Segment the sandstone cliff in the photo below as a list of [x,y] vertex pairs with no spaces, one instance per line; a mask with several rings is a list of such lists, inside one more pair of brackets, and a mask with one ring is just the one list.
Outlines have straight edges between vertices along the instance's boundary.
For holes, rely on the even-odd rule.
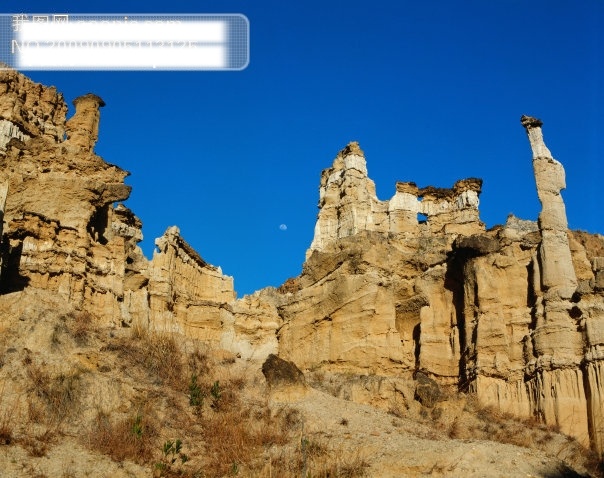
[[[481,402],[518,416],[537,417],[601,451],[604,427],[602,393],[602,314],[604,303],[600,282],[603,238],[569,231],[560,190],[565,187],[564,170],[543,144],[540,120],[523,116],[532,149],[537,191],[543,207],[538,223],[509,217],[505,225],[485,231],[477,210],[481,181],[474,178],[457,182],[452,189],[418,188],[413,183],[397,183],[395,196],[388,202],[377,201],[374,185],[367,175],[364,156],[355,142],[340,152],[331,168],[323,172],[320,189],[320,208],[315,235],[301,276],[293,281],[296,286],[278,310],[285,324],[279,331],[279,353],[303,367],[392,377],[391,392],[405,389],[400,380],[419,370],[443,384],[452,384],[477,395]],[[418,213],[422,213],[426,221],[418,221]]]
[[602,453],[604,445],[604,237],[569,231],[561,191],[565,186],[564,169],[544,145],[539,119],[522,117],[532,149],[537,192],[543,207],[538,222],[509,217],[505,225],[486,231],[478,210],[482,181],[474,178],[457,181],[451,188],[419,187],[411,182],[397,182],[391,200],[379,201],[368,173],[364,154],[356,142],[345,147],[320,177],[318,220],[302,274],[277,289],[268,288],[236,300],[232,279],[202,259],[172,226],[156,242],[157,250],[149,261],[136,244],[142,240],[141,221],[119,201],[127,200],[131,190],[123,181],[129,173],[107,163],[94,152],[103,100],[91,93],[74,100],[75,114],[66,121],[67,106],[57,90],[39,85],[12,70],[0,72],[0,210],[2,217],[0,292],[17,300],[36,290],[49,291],[71,306],[88,311],[98,324],[175,332],[227,350],[244,359],[262,360],[275,353],[306,371],[359,377],[337,392],[351,399],[386,407],[399,400],[414,408],[417,376],[476,395],[481,402],[521,417],[534,417],[554,425]]
[[142,240],[141,221],[120,202],[128,198],[131,189],[123,181],[129,173],[107,163],[93,152],[98,135],[99,109],[105,103],[97,95],[88,94],[74,100],[75,114],[66,122],[65,115],[67,108],[62,96],[52,88],[46,88],[13,71],[2,71],[0,78],[2,89],[0,118],[3,123],[0,156],[2,164],[0,196],[4,221],[2,244],[2,289],[4,293],[30,288],[50,290],[72,303],[90,310],[101,322],[127,326],[135,320],[146,326],[180,331],[199,327],[199,318],[208,310],[217,318],[221,309],[229,309],[234,296],[232,279],[222,275],[220,269],[207,264],[180,236],[177,227],[168,228],[165,235],[156,241],[158,248],[151,262],[146,259],[136,244]]

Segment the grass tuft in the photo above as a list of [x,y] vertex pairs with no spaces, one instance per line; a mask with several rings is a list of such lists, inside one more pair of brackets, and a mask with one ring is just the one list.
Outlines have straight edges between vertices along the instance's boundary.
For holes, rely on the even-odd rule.
[[70,331],[77,344],[81,346],[87,344],[94,329],[94,319],[92,315],[85,311],[79,311],[74,313],[70,325]]
[[[49,423],[57,425],[64,421],[69,415],[77,410],[80,394],[80,378],[81,372],[77,370],[67,374],[62,373],[56,376],[52,376],[40,366],[30,363],[27,368],[27,373],[32,385],[32,390],[39,399],[44,403],[46,413],[42,415],[40,411],[37,412],[37,418],[41,418],[45,423]],[[30,406],[30,419],[35,408],[35,404]]]
[[89,446],[119,462],[130,460],[140,464],[148,463],[152,458],[158,427],[151,415],[136,412],[118,421],[112,421],[108,415],[99,412],[89,433]]
[[5,388],[0,391],[0,445],[9,445],[13,442],[16,418],[16,414],[18,402],[15,399],[11,404],[7,404]]

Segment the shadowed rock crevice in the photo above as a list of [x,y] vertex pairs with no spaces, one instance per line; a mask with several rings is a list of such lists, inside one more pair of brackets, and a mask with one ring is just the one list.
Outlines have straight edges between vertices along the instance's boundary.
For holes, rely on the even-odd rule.
[[105,235],[106,230],[109,224],[109,216],[108,206],[104,206],[96,210],[92,215],[89,222],[88,221],[87,229],[92,239],[97,242],[103,245],[106,245],[108,241]]
[[24,290],[29,283],[29,277],[20,274],[19,266],[21,259],[23,248],[22,241],[12,245],[6,234],[3,239],[1,252],[2,254],[2,267],[1,272],[3,279],[0,283],[0,293],[4,294]]

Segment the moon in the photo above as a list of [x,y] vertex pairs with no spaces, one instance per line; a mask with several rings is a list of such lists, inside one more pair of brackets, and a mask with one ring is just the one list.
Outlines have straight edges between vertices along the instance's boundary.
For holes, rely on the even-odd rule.
[[285,224],[281,224],[279,227],[280,230],[282,231],[286,231],[287,229],[287,225]]

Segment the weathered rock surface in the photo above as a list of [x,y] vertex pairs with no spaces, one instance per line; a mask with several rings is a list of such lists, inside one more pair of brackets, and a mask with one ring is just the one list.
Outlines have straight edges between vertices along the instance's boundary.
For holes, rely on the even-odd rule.
[[[509,217],[506,224],[485,232],[477,211],[481,180],[459,181],[452,189],[418,188],[412,183],[397,183],[397,193],[386,208],[375,196],[374,184],[368,178],[364,158],[356,142],[339,152],[332,168],[323,171],[320,189],[320,208],[315,235],[301,276],[296,281],[298,289],[290,292],[291,298],[278,309],[285,323],[279,331],[279,353],[305,368],[405,377],[415,370],[443,384],[454,384],[477,395],[481,402],[518,416],[537,417],[601,451],[604,426],[602,419],[602,309],[604,305],[601,289],[603,237],[569,232],[560,190],[565,187],[563,167],[553,159],[543,141],[540,120],[523,116],[533,151],[538,195],[544,207],[537,223]],[[417,213],[426,214],[426,223],[417,223]]]
[[196,337],[219,341],[224,332],[222,323],[232,316],[231,305],[235,297],[232,278],[223,275],[219,269],[206,263],[180,236],[177,228],[169,228],[157,242],[158,250],[151,261],[146,260],[137,244],[142,240],[141,221],[122,204],[113,205],[128,198],[131,188],[123,183],[127,172],[106,162],[92,151],[98,136],[100,109],[105,103],[97,95],[87,94],[73,101],[77,111],[69,120],[65,120],[66,105],[61,95],[52,88],[46,88],[13,71],[2,71],[0,75],[0,121],[13,125],[4,137],[6,148],[0,155],[0,204],[3,214],[1,290],[5,293],[28,288],[51,290],[67,301],[92,313],[103,323],[128,326],[134,323],[150,328],[183,332]]
[[[90,150],[82,150],[69,139],[64,140],[66,104],[53,88],[45,88],[12,71],[5,71],[0,74],[0,81],[5,91],[1,98],[3,120],[8,121],[26,135],[17,141],[15,136],[8,141],[5,152],[0,157],[2,169],[0,182],[6,185],[6,202],[4,206],[2,290],[8,292],[30,287],[55,291],[67,301],[92,308],[111,320],[119,321],[126,259],[137,254],[136,243],[140,238],[140,230],[131,237],[128,230],[119,229],[123,214],[114,211],[112,204],[127,198],[131,189],[122,182],[128,173],[105,162]],[[76,115],[82,121],[73,123],[71,135],[95,135],[98,127],[98,112],[80,110]],[[84,121],[86,117],[96,115],[97,120]]]
[[479,217],[478,200],[483,181],[472,178],[456,182],[452,188],[420,187],[411,182],[397,182],[394,196],[388,201],[378,200],[359,144],[350,143],[321,175],[318,220],[302,274],[277,289],[268,288],[236,300],[232,279],[202,259],[172,226],[156,242],[157,250],[149,261],[136,244],[142,239],[140,220],[122,204],[131,191],[124,181],[128,173],[104,161],[94,153],[103,101],[91,93],[75,100],[76,113],[66,122],[63,96],[10,70],[0,72],[0,211],[2,215],[0,290],[4,295],[19,291],[47,291],[74,307],[89,311],[99,323],[116,326],[135,326],[183,334],[251,360],[263,361],[273,353],[305,370],[356,377],[343,392],[350,399],[384,406],[396,399],[411,409],[414,393],[441,387],[455,387],[475,394],[481,403],[521,417],[537,417],[602,452],[604,447],[604,236],[568,231],[561,191],[565,186],[564,171],[544,144],[539,119],[523,117],[532,149],[537,192],[543,208],[537,223],[510,216],[505,224],[486,231]]
[[[363,231],[372,231],[397,234],[404,233],[470,233],[484,231],[484,225],[480,221],[478,215],[478,199],[481,189],[482,181],[474,178],[458,181],[451,190],[433,187],[419,188],[413,182],[397,183],[395,195],[388,201],[381,201],[377,199],[374,182],[368,178],[364,154],[357,142],[352,142],[338,154],[331,168],[325,169],[322,173],[319,194],[319,204],[320,212],[316,223],[314,239],[307,253],[307,260],[314,251],[326,252],[331,251],[337,240],[357,234]],[[426,221],[418,220],[418,214],[426,217]]]

